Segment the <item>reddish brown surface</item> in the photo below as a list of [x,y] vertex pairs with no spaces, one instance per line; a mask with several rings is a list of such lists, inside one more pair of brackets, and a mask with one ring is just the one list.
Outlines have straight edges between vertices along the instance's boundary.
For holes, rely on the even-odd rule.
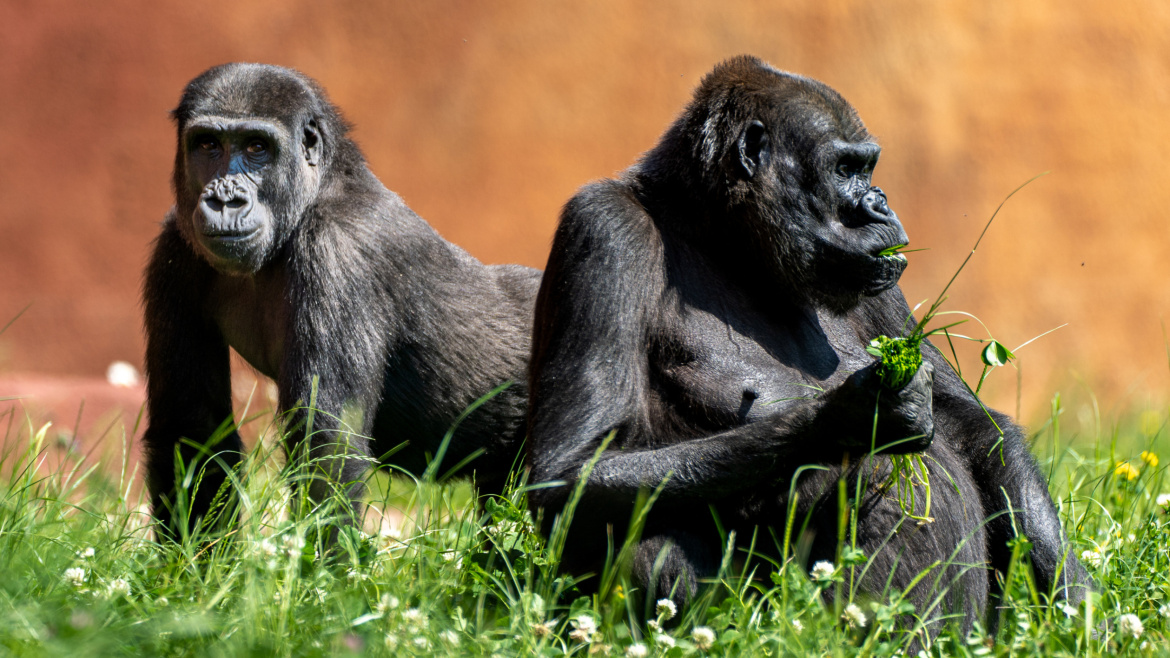
[[[582,183],[621,170],[655,141],[702,75],[719,59],[745,51],[828,82],[850,99],[886,148],[877,176],[922,253],[914,254],[903,285],[914,302],[937,293],[1005,193],[1039,172],[1053,171],[1011,201],[953,292],[948,307],[974,312],[1010,347],[1064,322],[1070,325],[1024,350],[1024,404],[1032,409],[1079,376],[1106,399],[1125,399],[1133,389],[1163,400],[1168,379],[1159,323],[1170,301],[1166,180],[1170,167],[1170,8],[1156,0],[1119,8],[1114,2],[998,1],[976,3],[827,1],[646,3],[420,2],[344,4],[299,2],[0,2],[0,295],[0,324],[29,303],[33,306],[0,340],[0,371],[95,377],[114,359],[142,362],[138,280],[158,221],[170,205],[168,182],[174,140],[167,116],[185,82],[208,66],[237,59],[294,66],[319,79],[350,118],[375,172],[445,235],[485,260],[542,266],[559,207]],[[1014,374],[993,378],[992,401],[1014,411]],[[77,401],[66,399],[55,413],[73,413]]]

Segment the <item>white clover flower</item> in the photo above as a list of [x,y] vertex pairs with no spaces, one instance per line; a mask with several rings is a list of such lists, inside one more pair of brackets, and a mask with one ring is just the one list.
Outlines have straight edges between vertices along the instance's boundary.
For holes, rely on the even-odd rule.
[[1156,498],[1156,504],[1160,507],[1166,509],[1170,509],[1170,493],[1161,493]]
[[624,655],[628,658],[646,658],[649,654],[649,648],[645,645],[638,642],[627,647]]
[[388,632],[384,639],[384,643],[386,647],[392,651],[397,648],[399,641],[397,635]]
[[446,630],[439,634],[440,639],[446,643],[454,647],[458,646],[460,642],[460,638],[456,632],[452,630]]
[[581,615],[572,621],[573,625],[578,629],[583,631],[591,635],[597,631],[596,619],[589,615]]
[[1118,630],[1119,634],[1135,639],[1139,638],[1144,633],[1144,627],[1141,621],[1135,614],[1129,613],[1120,616],[1118,620]]
[[77,555],[80,559],[85,560],[94,557],[95,553],[95,549],[92,547],[87,547],[82,550],[77,552]]
[[867,618],[863,611],[855,603],[849,603],[845,609],[842,618],[850,628],[860,628],[865,626],[867,622]]
[[798,635],[803,632],[804,626],[802,622],[798,619],[791,620],[791,624],[794,630]]
[[67,581],[75,587],[82,587],[85,583],[87,576],[86,570],[79,567],[73,567],[65,569],[64,576]]
[[664,598],[657,601],[656,608],[656,615],[665,620],[671,620],[677,613],[677,608],[673,601]]
[[108,587],[109,596],[114,596],[118,595],[125,596],[129,596],[130,592],[130,584],[124,579],[118,578],[109,582]]
[[661,627],[657,620],[648,620],[647,625],[648,629],[654,632],[657,632],[661,630]]
[[547,622],[540,622],[531,624],[531,633],[538,641],[553,634],[553,630]]
[[266,538],[256,543],[256,550],[262,557],[270,559],[275,557],[278,549],[269,539]]
[[1069,618],[1077,616],[1079,612],[1077,608],[1067,603],[1059,603],[1058,608]]
[[395,596],[388,594],[383,594],[379,600],[375,607],[375,611],[380,614],[385,615],[389,611],[397,608],[400,603],[399,599]]
[[124,388],[130,388],[138,385],[140,378],[138,371],[134,366],[127,362],[118,360],[113,362],[108,366],[106,375],[108,383],[115,387]]
[[569,633],[569,639],[579,643],[590,643],[592,640],[592,634],[588,633],[581,629],[577,628]]
[[1158,608],[1158,613],[1161,617],[1165,618],[1170,619],[1170,604],[1164,604]]
[[654,639],[655,644],[668,648],[672,648],[675,646],[676,642],[674,638],[665,634],[657,634]]
[[831,580],[836,570],[832,562],[822,560],[815,563],[809,575],[815,580],[820,581],[826,581]]
[[169,599],[164,596],[156,598],[155,603],[159,606],[165,607],[169,605]]
[[286,549],[287,554],[291,557],[298,557],[302,552],[305,545],[305,541],[303,537],[295,534],[284,535],[282,541]]
[[429,648],[429,641],[426,637],[422,636],[417,636],[411,641],[415,646],[420,649],[425,650]]
[[696,647],[700,650],[706,651],[715,643],[716,636],[713,630],[709,627],[699,626],[692,630],[691,638]]
[[1096,550],[1086,550],[1081,553],[1081,560],[1087,564],[1095,568],[1099,568],[1103,561],[1103,555]]
[[406,610],[402,614],[402,618],[405,623],[417,631],[427,628],[429,621],[424,613],[419,608],[411,608]]

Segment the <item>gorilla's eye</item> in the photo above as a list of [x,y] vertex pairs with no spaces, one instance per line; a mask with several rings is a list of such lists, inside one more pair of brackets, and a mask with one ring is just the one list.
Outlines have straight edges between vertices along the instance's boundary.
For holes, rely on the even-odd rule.
[[265,141],[258,139],[254,139],[247,144],[246,148],[247,152],[254,155],[258,155],[266,153],[268,150],[268,146]]
[[196,145],[201,151],[209,152],[218,149],[219,145],[217,140],[212,136],[207,135],[196,138]]

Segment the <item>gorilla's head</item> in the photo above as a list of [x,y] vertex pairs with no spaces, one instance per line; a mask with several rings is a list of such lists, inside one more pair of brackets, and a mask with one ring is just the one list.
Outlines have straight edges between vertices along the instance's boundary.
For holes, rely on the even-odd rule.
[[235,63],[212,68],[190,82],[173,114],[177,124],[178,141],[173,181],[176,198],[176,220],[185,239],[219,271],[229,274],[254,274],[277,253],[297,227],[328,178],[329,168],[348,127],[316,83],[296,71],[275,66]]
[[906,265],[906,258],[893,250],[909,241],[895,213],[888,207],[883,191],[871,185],[871,175],[881,152],[852,108],[838,93],[818,81],[773,69],[756,58],[743,56],[719,64],[702,82],[688,108],[667,133],[656,150],[673,149],[673,154],[651,152],[647,157],[660,163],[672,161],[674,170],[703,192],[706,223],[714,230],[746,237],[752,258],[764,258],[772,275],[796,295],[841,310],[853,307],[862,296],[871,296],[895,286]]

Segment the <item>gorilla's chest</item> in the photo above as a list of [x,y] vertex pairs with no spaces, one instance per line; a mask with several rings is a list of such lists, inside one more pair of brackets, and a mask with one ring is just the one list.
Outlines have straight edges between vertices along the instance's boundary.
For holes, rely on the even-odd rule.
[[289,316],[285,277],[282,271],[264,271],[250,277],[218,276],[208,300],[209,313],[216,323],[226,342],[252,366],[268,377],[278,380]]
[[844,319],[828,316],[795,314],[786,318],[766,317],[741,308],[730,314],[690,308],[682,312],[679,324],[667,332],[652,353],[653,375],[665,398],[674,401],[673,411],[690,424],[719,428],[746,424],[776,413],[796,401],[820,395],[872,361],[859,337]]

